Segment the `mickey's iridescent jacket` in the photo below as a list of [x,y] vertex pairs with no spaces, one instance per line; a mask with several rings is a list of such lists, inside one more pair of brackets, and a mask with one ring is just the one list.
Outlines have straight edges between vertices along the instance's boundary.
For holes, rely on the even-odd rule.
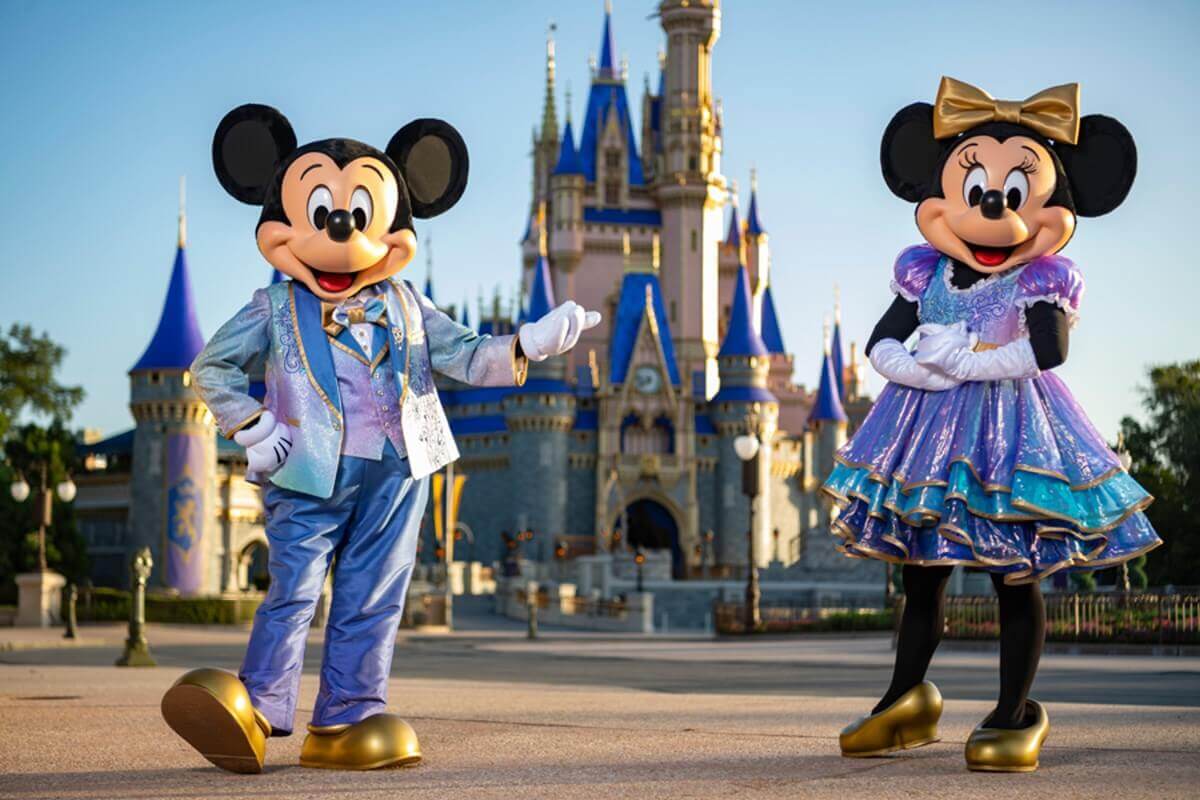
[[[328,334],[322,326],[322,301],[302,284],[286,280],[255,292],[253,299],[215,333],[190,367],[194,386],[214,416],[220,431],[227,437],[255,422],[266,408],[293,429],[293,449],[284,464],[267,478],[278,486],[323,498],[331,496],[342,448],[344,421]],[[381,329],[374,350],[378,369],[390,369],[397,383],[404,441],[412,475],[419,480],[458,458],[459,454],[434,384],[433,371],[474,386],[510,386],[524,383],[527,361],[518,351],[515,336],[483,336],[449,318],[406,281],[390,280],[382,282],[387,310],[387,334]],[[266,360],[266,396],[262,404],[250,395],[248,370]]]

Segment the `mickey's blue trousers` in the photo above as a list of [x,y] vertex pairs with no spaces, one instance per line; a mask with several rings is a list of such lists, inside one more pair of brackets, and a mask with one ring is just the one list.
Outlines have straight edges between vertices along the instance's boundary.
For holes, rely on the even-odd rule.
[[267,484],[264,490],[270,583],[265,600],[257,611],[240,675],[256,708],[265,715],[278,736],[292,732],[307,634],[332,561],[333,565],[332,599],[325,632],[319,691],[311,723],[321,726],[353,723],[386,710],[388,680],[397,632],[415,560],[420,525],[428,497],[428,478],[412,479],[407,460],[398,456],[389,442],[380,461],[341,456],[332,497],[324,499]]

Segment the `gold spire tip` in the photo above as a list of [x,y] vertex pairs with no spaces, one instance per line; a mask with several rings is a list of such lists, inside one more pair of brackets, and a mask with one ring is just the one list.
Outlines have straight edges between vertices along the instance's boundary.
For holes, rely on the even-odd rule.
[[178,228],[178,247],[182,248],[186,246],[186,236],[187,232],[186,223],[186,176],[181,175],[179,185],[179,205]]

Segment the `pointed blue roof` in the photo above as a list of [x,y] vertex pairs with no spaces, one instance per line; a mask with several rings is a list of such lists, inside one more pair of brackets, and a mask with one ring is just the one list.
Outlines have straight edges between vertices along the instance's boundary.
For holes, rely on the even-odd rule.
[[680,379],[669,324],[658,276],[651,272],[627,272],[623,278],[610,347],[610,383],[621,384],[626,380],[645,310],[647,291],[651,294],[651,304],[658,328],[659,338],[666,363],[668,375],[673,386],[680,386]]
[[740,245],[741,237],[740,223],[737,206],[733,204],[726,238],[724,243],[735,246]]
[[185,249],[182,243],[177,249],[162,312],[155,332],[147,348],[130,371],[157,369],[187,369],[206,343],[199,329],[187,265]]
[[560,151],[558,160],[552,174],[583,174],[584,170],[574,143],[574,137],[571,122],[568,118],[560,145]]
[[841,342],[840,327],[840,320],[835,320],[832,334],[831,347],[831,363],[837,387],[839,397],[845,397],[845,376],[843,356],[843,350]]
[[628,183],[631,187],[644,185],[645,181],[631,119],[625,85],[614,65],[610,14],[606,10],[604,30],[601,45],[601,62],[589,91],[588,102],[584,117],[578,153],[584,175],[588,181],[595,182],[597,170],[597,144],[610,110],[617,115],[618,125],[623,129],[628,167]]
[[728,330],[717,356],[765,356],[768,351],[754,323],[750,288],[748,274],[744,265],[739,265],[736,288]]
[[782,337],[771,288],[769,285],[764,292],[761,312],[762,316],[760,329],[763,341],[770,353],[775,354],[785,354],[786,351]]
[[756,187],[752,187],[747,222],[747,232],[753,235],[765,234],[765,230],[761,224],[758,213],[757,204],[757,194]]
[[603,32],[600,47],[599,66],[598,73],[600,77],[617,78],[613,39],[611,28],[611,12],[606,8],[605,12]]
[[529,305],[526,315],[526,319],[537,321],[555,307],[555,302],[552,282],[547,261],[544,255],[540,254],[534,267],[533,283],[530,290]]
[[837,382],[834,376],[832,360],[827,351],[822,357],[821,374],[816,400],[809,417],[809,422],[836,421],[843,422],[847,420],[837,387]]
[[465,299],[462,306],[461,324],[469,328],[471,327],[469,312],[469,304]]
[[431,302],[435,302],[433,294],[432,280],[431,275],[427,275],[424,286],[423,293]]

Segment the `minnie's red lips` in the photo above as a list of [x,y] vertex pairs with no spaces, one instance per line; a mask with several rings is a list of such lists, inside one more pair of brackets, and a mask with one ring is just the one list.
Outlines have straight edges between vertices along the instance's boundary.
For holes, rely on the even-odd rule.
[[352,284],[355,277],[353,273],[335,273],[325,272],[312,268],[310,268],[319,286],[326,291],[333,293],[339,293],[349,288]]
[[990,267],[994,267],[999,265],[1009,258],[1016,246],[1002,247],[989,247],[967,243],[970,249],[973,257],[976,262],[983,266]]

